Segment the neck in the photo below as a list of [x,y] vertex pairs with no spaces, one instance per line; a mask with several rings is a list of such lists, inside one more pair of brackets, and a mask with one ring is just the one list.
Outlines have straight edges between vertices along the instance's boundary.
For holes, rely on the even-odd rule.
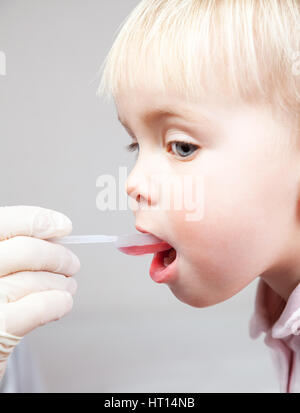
[[[261,278],[282,298],[287,302],[291,294],[300,282],[300,256],[299,251],[296,251],[294,246],[287,249],[288,253],[284,255],[284,258],[279,261],[274,267],[261,274]],[[296,242],[294,242],[293,245],[300,245]]]

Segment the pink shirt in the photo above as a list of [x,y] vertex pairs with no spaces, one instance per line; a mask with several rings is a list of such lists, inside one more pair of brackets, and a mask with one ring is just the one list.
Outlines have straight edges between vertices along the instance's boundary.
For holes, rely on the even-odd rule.
[[280,387],[280,392],[285,393],[300,393],[300,296],[300,284],[295,288],[286,303],[278,294],[273,291],[263,279],[260,279],[257,288],[254,313],[250,321],[250,337],[254,339],[260,336],[261,333],[265,333],[264,343],[271,348],[271,355],[277,371]]

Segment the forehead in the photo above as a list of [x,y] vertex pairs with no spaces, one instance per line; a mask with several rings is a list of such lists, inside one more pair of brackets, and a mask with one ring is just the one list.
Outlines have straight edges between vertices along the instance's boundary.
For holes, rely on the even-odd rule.
[[138,120],[144,123],[152,123],[167,118],[180,118],[190,122],[205,121],[208,123],[212,121],[211,117],[211,113],[208,108],[209,104],[208,100],[205,105],[200,103],[189,100],[173,91],[166,91],[155,89],[141,88],[137,89],[126,90],[114,97],[118,115],[118,119],[125,127],[130,129],[130,123]]

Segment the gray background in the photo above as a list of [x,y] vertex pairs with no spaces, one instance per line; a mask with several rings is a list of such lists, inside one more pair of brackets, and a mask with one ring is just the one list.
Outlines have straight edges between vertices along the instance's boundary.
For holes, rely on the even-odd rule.
[[[99,68],[111,46],[119,26],[138,1],[134,0],[0,0],[0,49],[7,54],[7,76],[0,76],[1,186],[1,205],[36,205],[58,210],[69,216],[73,223],[73,234],[120,234],[135,231],[132,211],[99,211],[96,206],[97,187],[96,180],[99,175],[110,174],[118,177],[118,166],[128,166],[128,173],[134,164],[134,155],[125,152],[124,146],[131,141],[118,122],[115,107],[98,99],[96,95]],[[269,351],[261,338],[255,341],[251,340],[248,333],[248,323],[253,310],[257,280],[226,302],[204,309],[196,309],[178,301],[165,285],[157,285],[149,277],[149,268],[152,256],[132,257],[123,255],[108,244],[102,246],[92,245],[72,246],[72,250],[79,256],[82,266],[76,277],[79,285],[72,312],[61,320],[42,327],[29,334],[27,340],[40,368],[46,392],[275,392],[279,390]]]

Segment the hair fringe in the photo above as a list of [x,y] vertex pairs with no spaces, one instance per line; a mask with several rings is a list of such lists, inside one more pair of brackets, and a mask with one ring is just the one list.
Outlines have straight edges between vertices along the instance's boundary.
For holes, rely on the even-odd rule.
[[165,94],[171,89],[188,100],[198,102],[210,95],[224,96],[250,102],[258,99],[269,103],[277,109],[299,116],[300,100],[300,76],[294,68],[300,67],[300,0],[142,0],[119,27],[112,47],[99,70],[100,82],[97,95],[109,100],[128,88],[157,87]]

